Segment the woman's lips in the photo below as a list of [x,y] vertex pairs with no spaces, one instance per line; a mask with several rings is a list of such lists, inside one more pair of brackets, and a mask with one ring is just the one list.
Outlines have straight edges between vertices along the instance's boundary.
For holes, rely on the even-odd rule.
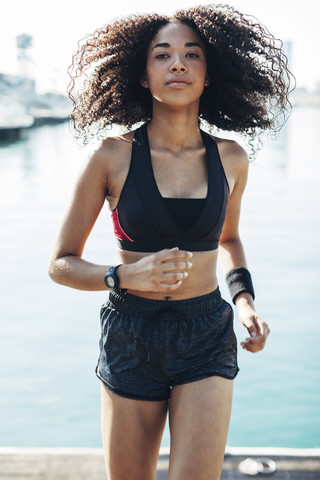
[[167,83],[168,86],[175,87],[184,87],[190,85],[190,81],[189,83],[186,79],[179,78],[176,78],[169,80]]

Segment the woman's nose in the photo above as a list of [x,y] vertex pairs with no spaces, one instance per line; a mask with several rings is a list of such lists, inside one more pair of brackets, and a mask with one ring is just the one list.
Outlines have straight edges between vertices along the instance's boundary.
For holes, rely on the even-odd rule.
[[171,65],[170,70],[172,72],[178,73],[183,72],[187,72],[187,69],[185,65],[179,60],[177,60]]

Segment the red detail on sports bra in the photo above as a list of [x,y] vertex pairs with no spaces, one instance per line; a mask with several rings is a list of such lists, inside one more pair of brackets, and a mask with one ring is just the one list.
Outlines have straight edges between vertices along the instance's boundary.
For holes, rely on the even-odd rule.
[[116,237],[122,240],[127,240],[133,242],[135,241],[128,237],[122,228],[119,221],[118,214],[118,209],[116,209],[112,212],[111,216],[113,224],[114,232]]

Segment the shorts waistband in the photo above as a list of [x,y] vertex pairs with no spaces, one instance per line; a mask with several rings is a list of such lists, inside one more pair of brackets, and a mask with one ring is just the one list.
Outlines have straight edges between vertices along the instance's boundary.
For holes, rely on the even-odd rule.
[[111,290],[109,293],[109,301],[112,306],[119,311],[130,314],[144,317],[148,317],[153,314],[158,310],[175,310],[187,316],[198,316],[215,311],[221,306],[222,299],[219,287],[212,292],[205,295],[188,299],[178,300],[156,300],[144,298],[129,294],[125,292]]

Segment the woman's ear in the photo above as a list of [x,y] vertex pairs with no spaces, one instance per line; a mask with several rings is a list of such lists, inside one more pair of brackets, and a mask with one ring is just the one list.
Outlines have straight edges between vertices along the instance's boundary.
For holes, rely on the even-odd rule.
[[210,85],[210,80],[208,74],[206,74],[205,78],[205,82],[204,86],[206,87]]
[[149,88],[149,85],[147,75],[145,71],[140,80],[140,85],[145,88]]

